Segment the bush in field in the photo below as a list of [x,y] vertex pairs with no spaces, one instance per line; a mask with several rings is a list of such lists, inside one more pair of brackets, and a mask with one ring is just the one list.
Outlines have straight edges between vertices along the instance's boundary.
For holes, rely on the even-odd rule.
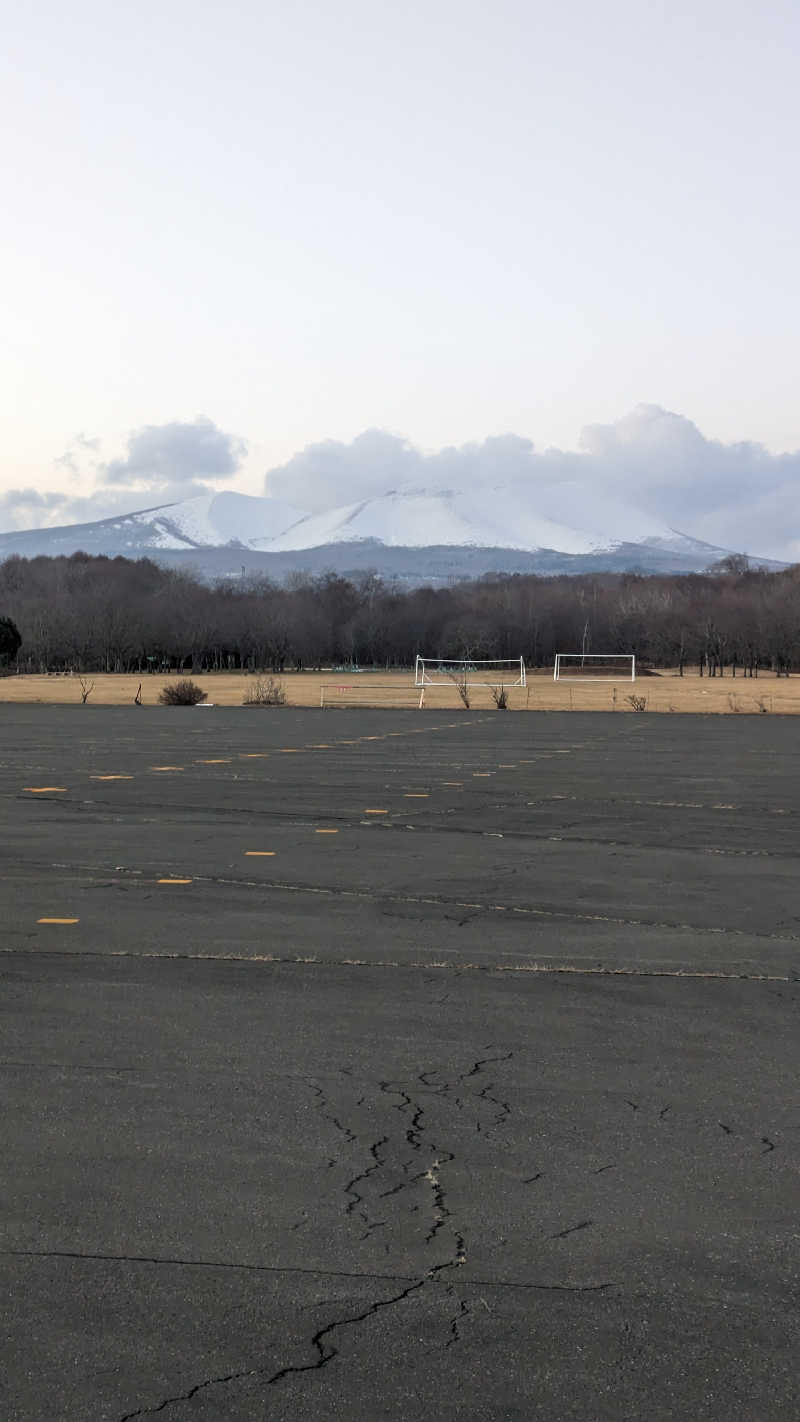
[[504,710],[508,709],[508,695],[505,686],[502,685],[491,688],[491,693],[496,709],[500,710]]
[[184,679],[164,687],[159,696],[159,701],[162,705],[177,706],[194,706],[206,700],[207,694],[203,689],[190,679]]
[[282,706],[286,704],[286,695],[281,681],[270,677],[266,679],[259,678],[253,684],[249,686],[243,702],[244,706]]

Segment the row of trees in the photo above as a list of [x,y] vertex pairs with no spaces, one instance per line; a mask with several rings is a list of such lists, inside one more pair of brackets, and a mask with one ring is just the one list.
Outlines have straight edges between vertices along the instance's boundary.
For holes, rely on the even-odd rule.
[[800,665],[800,566],[773,573],[750,569],[744,559],[730,559],[703,575],[655,576],[624,574],[543,577],[494,575],[444,588],[400,589],[372,573],[348,579],[332,573],[319,577],[294,576],[285,586],[262,579],[210,586],[189,574],[167,569],[151,561],[78,555],[26,560],[13,555],[0,565],[0,613],[18,627],[22,642],[15,664],[22,671],[138,671],[238,669],[281,671],[340,664],[410,666],[417,653],[435,657],[511,658],[523,655],[530,666],[551,665],[556,651],[635,653],[643,664],[699,668],[710,675],[770,668],[782,675]]

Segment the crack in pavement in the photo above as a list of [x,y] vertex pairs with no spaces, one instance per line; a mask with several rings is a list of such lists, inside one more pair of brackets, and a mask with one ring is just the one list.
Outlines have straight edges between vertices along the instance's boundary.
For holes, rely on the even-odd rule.
[[[71,1250],[0,1249],[0,1258],[51,1259],[93,1263],[128,1264],[172,1268],[192,1268],[273,1274],[295,1274],[303,1276],[340,1279],[371,1280],[389,1283],[414,1283],[417,1276],[387,1272],[316,1268],[305,1266],[281,1266],[163,1256],[123,1255]],[[554,1284],[535,1281],[474,1278],[470,1276],[466,1282],[471,1286],[491,1289],[513,1289],[550,1292],[583,1293],[600,1292],[621,1286],[619,1280],[590,1284]],[[430,1274],[453,1265],[445,1264],[433,1267]]]
[[[424,1286],[428,1278],[417,1279],[399,1293],[387,1299],[374,1302],[361,1313],[334,1320],[325,1325],[312,1336],[311,1345],[318,1353],[315,1361],[305,1364],[285,1366],[264,1379],[265,1386],[274,1386],[290,1375],[319,1370],[324,1367],[338,1355],[338,1349],[332,1344],[325,1345],[324,1340],[337,1329],[361,1323],[381,1310],[396,1305]],[[235,1371],[204,1379],[183,1392],[163,1399],[157,1404],[127,1412],[120,1417],[119,1422],[131,1422],[135,1418],[156,1414],[177,1403],[189,1401],[203,1391],[215,1385],[225,1385],[238,1381],[263,1376],[267,1370],[265,1366]]]
[[[512,963],[428,960],[408,960],[329,958],[313,955],[249,954],[177,951],[59,949],[55,951],[37,953],[38,958],[81,959],[127,959],[151,961],[230,963],[257,966],[319,967],[351,970],[355,968],[402,971],[426,969],[449,973],[456,977],[464,973],[503,974],[560,975],[654,979],[673,979],[792,984],[800,982],[800,970],[787,974],[681,968],[646,968],[532,960],[521,963]],[[0,957],[27,957],[22,948],[0,946]],[[20,936],[29,939],[36,935],[28,933]]]
[[594,1221],[590,1219],[580,1222],[554,1234],[548,1237],[551,1239],[562,1239],[576,1232],[581,1231],[593,1225]]
[[[585,912],[537,904],[505,905],[487,901],[463,901],[443,895],[412,895],[396,893],[382,893],[372,890],[271,879],[253,880],[239,877],[195,873],[192,877],[196,885],[211,885],[241,889],[254,888],[269,894],[280,893],[305,894],[338,899],[350,899],[382,904],[400,903],[449,909],[465,909],[487,914],[500,913],[558,921],[585,923],[602,923],[620,927],[631,927],[691,934],[701,934],[763,941],[800,942],[800,934],[788,931],[760,933],[750,929],[716,924],[705,926],[685,922]],[[48,869],[100,874],[105,878],[116,871],[110,866],[53,862]],[[147,887],[153,880],[137,874],[133,881],[139,887]],[[177,873],[183,866],[173,865],[169,871]]]

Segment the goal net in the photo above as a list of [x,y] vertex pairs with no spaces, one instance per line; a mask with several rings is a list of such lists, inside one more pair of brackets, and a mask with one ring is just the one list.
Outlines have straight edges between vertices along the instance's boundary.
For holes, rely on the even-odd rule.
[[560,653],[555,655],[554,680],[631,681],[636,680],[635,656],[631,654],[590,654],[582,653],[566,654]]
[[526,669],[523,657],[495,660],[479,660],[465,659],[447,660],[426,658],[417,655],[415,666],[415,686],[459,683],[471,686],[526,686]]
[[320,689],[320,707],[329,708],[334,706],[345,707],[367,706],[372,707],[386,707],[391,709],[414,708],[423,709],[425,704],[425,691],[423,687],[399,684],[395,682],[387,684],[376,684],[368,681],[362,684],[322,683]]

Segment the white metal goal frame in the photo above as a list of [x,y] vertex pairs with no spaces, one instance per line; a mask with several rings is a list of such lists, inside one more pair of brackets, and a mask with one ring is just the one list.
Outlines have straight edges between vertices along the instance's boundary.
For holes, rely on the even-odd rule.
[[[488,686],[527,686],[525,657],[487,660],[463,659],[441,659],[427,658],[417,655],[415,663],[415,686],[445,685],[460,681],[471,687]],[[492,674],[492,668],[497,669],[496,674]]]
[[363,683],[352,685],[339,681],[322,683],[320,687],[320,708],[366,706],[374,708],[383,707],[390,709],[414,708],[425,709],[425,688],[399,683]]
[[[557,653],[555,657],[553,681],[566,680],[572,681],[581,680],[597,683],[601,682],[636,681],[636,659],[634,654],[619,654]],[[569,670],[566,675],[562,673],[562,664],[567,664],[568,669],[578,663],[574,670]],[[616,673],[611,663],[620,663],[625,664]],[[612,675],[601,675],[607,669]],[[592,670],[588,669],[587,663],[592,663]],[[599,662],[601,667],[596,669]]]

